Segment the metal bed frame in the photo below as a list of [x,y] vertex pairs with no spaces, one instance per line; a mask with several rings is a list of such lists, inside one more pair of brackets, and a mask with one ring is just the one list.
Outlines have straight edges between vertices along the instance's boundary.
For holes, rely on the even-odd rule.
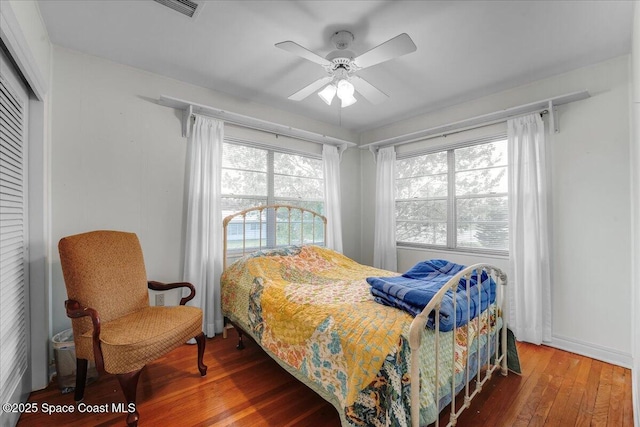
[[[420,427],[420,385],[420,372],[419,355],[423,333],[431,312],[435,310],[435,377],[439,380],[440,354],[440,327],[439,316],[443,299],[449,290],[457,291],[460,279],[466,279],[467,287],[467,323],[476,322],[477,330],[475,360],[475,374],[471,374],[471,351],[466,351],[463,403],[456,405],[456,375],[452,374],[451,383],[452,390],[449,421],[447,427],[456,425],[458,418],[464,410],[470,406],[472,400],[482,389],[484,384],[491,379],[494,372],[498,369],[503,376],[507,376],[507,329],[504,321],[500,332],[491,333],[492,327],[489,318],[486,332],[481,333],[480,314],[473,319],[469,319],[470,308],[472,301],[469,295],[469,288],[472,277],[476,278],[477,286],[481,286],[481,276],[484,272],[496,282],[496,317],[507,312],[506,301],[506,292],[507,278],[505,273],[497,267],[482,263],[468,266],[447,282],[428,304],[421,313],[414,318],[409,328],[409,346],[411,350],[410,376],[411,390],[411,427]],[[224,234],[224,257],[223,264],[226,269],[228,255],[227,228],[233,219],[241,217],[243,226],[242,250],[237,250],[234,254],[239,257],[251,252],[276,246],[274,240],[263,246],[262,224],[270,221],[274,226],[278,210],[285,209],[287,213],[288,236],[287,245],[299,243],[292,239],[291,230],[292,220],[292,211],[299,215],[301,227],[300,244],[324,244],[327,221],[325,217],[309,209],[288,205],[266,205],[247,209],[228,216],[223,220]],[[247,214],[258,213],[259,235],[257,247],[252,246],[248,248],[246,244],[246,234]],[[304,214],[311,218],[313,238],[306,242],[304,236]],[[480,337],[486,334],[486,359],[481,361]],[[321,222],[323,228],[322,241],[316,241],[316,222]],[[457,333],[457,328],[452,332],[453,347],[453,366],[455,366],[455,340]],[[456,298],[453,298],[453,325],[457,325],[456,312]],[[439,392],[440,387],[436,386],[435,401],[438,407],[440,399]],[[467,327],[467,347],[471,348],[469,329]],[[478,293],[478,300],[474,302],[480,306],[481,287]],[[434,425],[440,427],[439,414]],[[494,339],[493,345],[494,351],[490,351],[492,347],[490,339]],[[223,334],[226,339],[226,325]],[[263,212],[267,216],[263,222]]]
[[[327,220],[324,216],[307,208],[283,204],[276,204],[274,205],[266,205],[249,208],[225,217],[223,221],[223,270],[226,269],[228,258],[228,225],[236,218],[242,217],[243,232],[242,235],[242,250],[235,251],[236,257],[241,257],[249,253],[266,248],[272,248],[278,245],[275,239],[265,245],[262,244],[263,238],[268,238],[269,236],[263,236],[262,229],[263,224],[274,229],[278,225],[277,216],[279,210],[287,210],[287,223],[288,235],[286,244],[281,246],[289,246],[297,242],[291,238],[299,236],[292,236],[291,230],[292,220],[292,212],[298,212],[300,217],[301,232],[300,236],[300,244],[318,244],[323,245],[325,241]],[[258,245],[247,248],[246,243],[246,233],[247,215],[257,212],[259,230]],[[305,214],[312,219],[305,224],[310,223],[312,227],[311,240],[305,241],[304,227],[305,221]],[[322,228],[322,240],[316,240],[316,224],[320,221]],[[262,212],[267,212],[264,216]]]

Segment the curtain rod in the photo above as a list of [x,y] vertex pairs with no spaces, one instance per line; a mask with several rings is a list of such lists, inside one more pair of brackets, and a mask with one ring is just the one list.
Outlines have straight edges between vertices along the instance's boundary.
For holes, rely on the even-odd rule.
[[190,119],[192,115],[197,114],[218,119],[228,123],[252,129],[263,131],[277,135],[285,136],[320,144],[327,144],[337,146],[343,150],[349,147],[354,147],[358,145],[353,142],[317,133],[247,116],[232,112],[163,95],[162,94],[157,102],[161,105],[178,109],[183,110],[183,136],[189,136],[190,130]]
[[587,90],[583,90],[514,107],[478,116],[471,118],[410,133],[377,141],[359,146],[359,148],[373,150],[383,147],[392,146],[397,146],[419,141],[448,135],[464,131],[487,126],[505,121],[514,117],[536,112],[541,112],[545,110],[550,113],[551,117],[552,126],[555,132],[559,131],[555,107],[561,105],[589,98],[590,94]]
[[486,127],[496,124],[505,122],[506,120],[524,116],[526,115],[538,113],[541,117],[549,113],[549,107],[542,109],[538,109],[515,115],[511,115],[505,118],[498,119],[467,127],[464,127],[449,131],[437,134],[431,135],[425,138],[419,140],[426,140],[435,138],[440,137],[445,137],[470,130],[479,128]]

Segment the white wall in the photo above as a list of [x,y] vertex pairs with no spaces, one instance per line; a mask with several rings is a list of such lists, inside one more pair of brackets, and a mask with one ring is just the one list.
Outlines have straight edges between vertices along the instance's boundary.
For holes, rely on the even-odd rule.
[[552,299],[553,303],[553,336],[555,344],[559,347],[629,366],[631,362],[630,330],[631,326],[630,298],[631,232],[629,115],[628,110],[628,57],[624,57],[578,73],[574,78],[582,83],[593,94],[590,99],[559,108],[560,132],[552,141],[553,243]]
[[[362,134],[361,142],[366,143],[412,132],[571,92],[588,89],[592,98],[558,107],[560,132],[551,139],[551,168],[553,193],[552,208],[552,226],[554,233],[552,244],[553,262],[552,273],[553,323],[554,345],[563,348],[627,366],[631,365],[631,313],[629,301],[631,297],[630,255],[631,239],[629,100],[629,58],[625,56],[446,109],[400,122]],[[362,212],[373,212],[375,165],[370,153],[362,152]],[[417,260],[448,254],[426,252],[409,249],[398,249],[398,264],[400,269],[405,269]],[[362,259],[369,264],[372,260],[373,219],[362,223]],[[448,258],[477,262],[484,260],[452,253]],[[456,138],[472,139],[479,130],[457,134]],[[442,138],[428,143],[440,145],[447,142]],[[505,259],[494,262],[505,265]]]
[[361,212],[360,205],[361,184],[360,165],[360,149],[356,148],[351,148],[344,152],[342,156],[340,175],[341,181],[341,195],[343,247],[343,253],[358,262],[362,262],[360,235]]
[[[98,229],[115,229],[136,232],[141,240],[149,278],[162,281],[175,281],[181,279],[183,251],[184,186],[186,141],[181,135],[181,112],[154,103],[163,94],[267,120],[271,120],[341,138],[355,140],[354,136],[347,131],[297,116],[253,104],[219,93],[83,54],[56,47],[54,51],[53,85],[52,148],[53,277],[52,292],[53,333],[69,326],[63,307],[66,294],[56,247],[58,241],[62,236]],[[349,199],[354,191],[348,181],[357,170],[357,149],[345,152],[341,170],[345,176],[344,207],[351,212],[360,210]],[[350,212],[344,218],[346,254],[359,258],[359,246],[352,243],[355,230],[359,231]],[[282,144],[287,139],[281,137],[277,140]]]
[[633,174],[632,179],[632,198],[633,202],[632,215],[633,222],[632,279],[633,293],[632,310],[634,314],[632,331],[633,353],[634,360],[633,365],[633,393],[635,413],[634,419],[636,427],[640,427],[640,6],[634,5],[634,24],[632,58],[632,94],[631,98],[632,120],[632,152],[631,161]]

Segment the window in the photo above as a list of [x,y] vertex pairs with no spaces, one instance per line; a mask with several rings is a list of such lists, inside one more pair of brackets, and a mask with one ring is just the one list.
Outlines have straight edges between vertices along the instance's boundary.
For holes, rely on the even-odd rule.
[[[252,207],[268,204],[285,204],[303,207],[322,214],[324,210],[324,188],[323,165],[320,157],[277,151],[272,149],[227,142],[223,143],[222,181],[222,217]],[[242,239],[245,235],[247,247],[269,247],[288,244],[288,217],[279,211],[275,218],[259,218],[257,212],[254,219],[247,217],[246,224],[231,222],[228,227],[228,247],[232,249],[242,247]],[[314,229],[310,220],[292,216],[291,234],[299,240],[291,243],[300,243],[299,239],[312,241],[316,232],[315,242],[323,240],[322,231],[318,226]]]
[[397,159],[396,192],[396,239],[399,244],[488,252],[505,253],[508,249],[508,162],[506,138],[495,138],[489,141],[452,149]]

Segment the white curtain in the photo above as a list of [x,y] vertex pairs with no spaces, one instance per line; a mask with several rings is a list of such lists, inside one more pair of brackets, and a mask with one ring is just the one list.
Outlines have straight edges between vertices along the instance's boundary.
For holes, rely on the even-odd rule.
[[551,341],[550,255],[548,219],[546,155],[544,123],[538,113],[508,120],[509,166],[510,246],[510,272],[508,288],[509,300],[509,323],[518,340],[539,344],[543,341]]
[[343,249],[342,240],[341,208],[340,177],[340,154],[336,146],[328,145],[324,145],[322,154],[323,160],[324,182],[324,199],[325,215],[327,219],[327,230],[325,238],[325,244],[329,248],[342,253]]
[[374,246],[374,258],[373,263],[374,267],[397,272],[396,236],[395,203],[395,183],[396,155],[394,147],[387,147],[379,150],[377,155],[376,176],[375,215]]
[[224,135],[224,122],[206,117],[196,116],[188,146],[187,160],[188,188],[187,214],[185,244],[185,254],[183,280],[192,283],[196,289],[196,297],[188,304],[201,308],[203,312],[203,330],[207,337],[212,337],[223,329],[223,321],[220,305],[220,276],[222,272],[222,223],[220,206],[222,147]]

